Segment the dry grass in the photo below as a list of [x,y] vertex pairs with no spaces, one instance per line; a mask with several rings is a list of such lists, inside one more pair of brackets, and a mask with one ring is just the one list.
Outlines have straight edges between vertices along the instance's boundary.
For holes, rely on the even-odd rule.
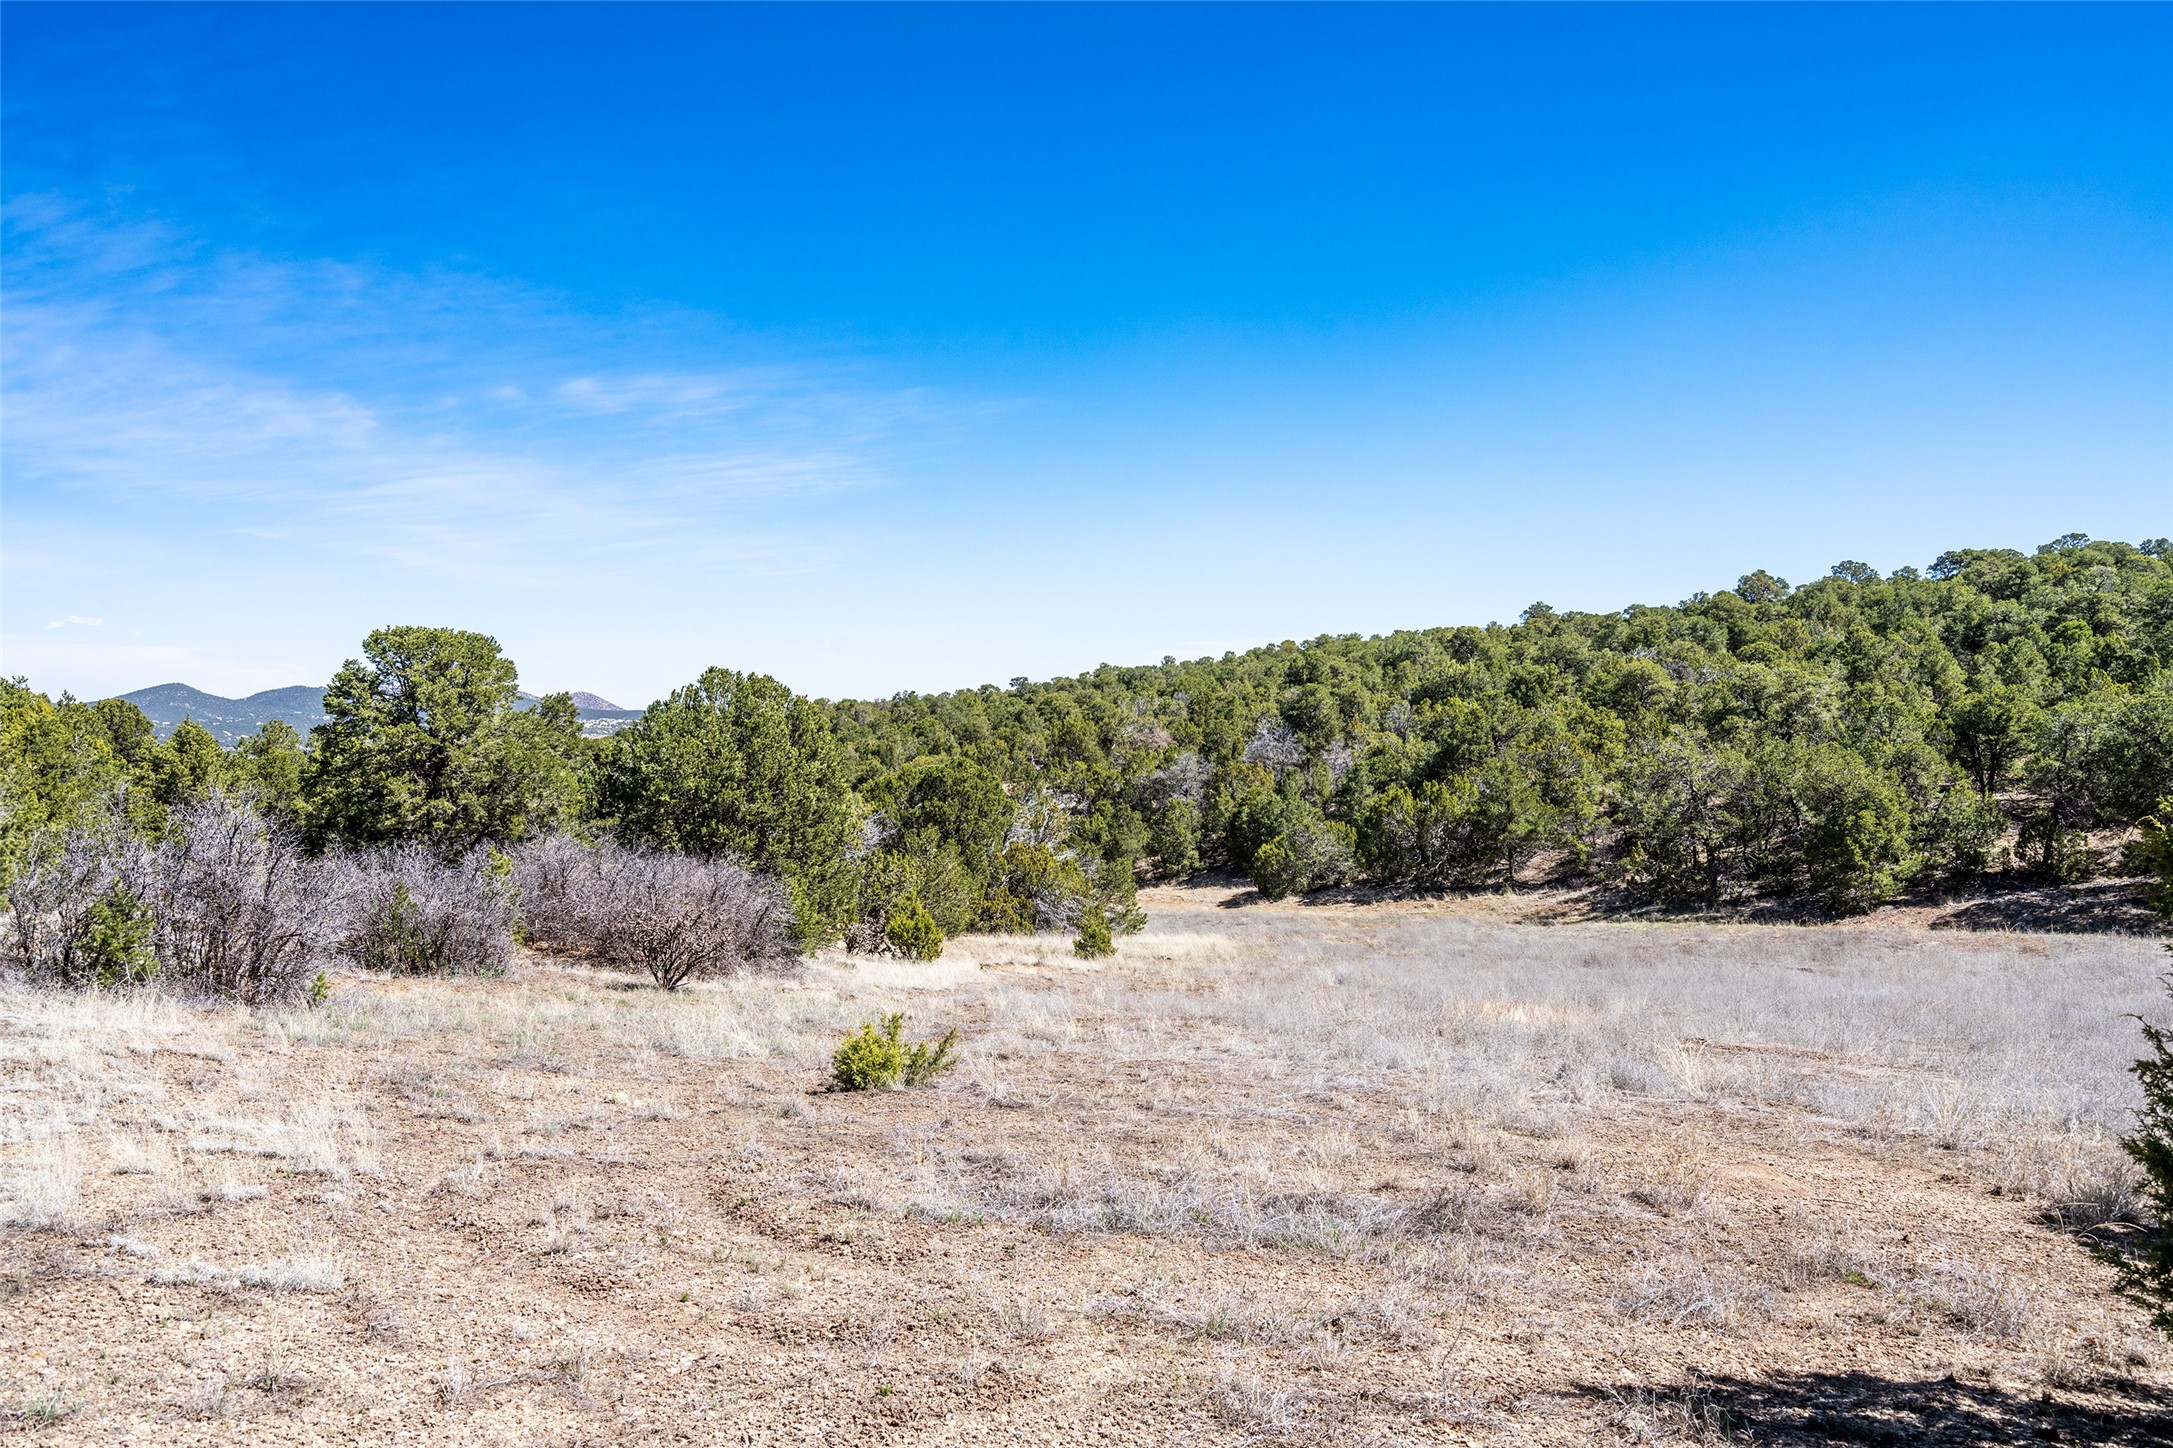
[[[1880,1414],[1932,1383],[1968,1384],[1979,1417],[2057,1410],[2070,1437],[2168,1430],[2160,1352],[2071,1231],[2134,1215],[2133,1180],[2112,1141],[2133,1105],[2131,1012],[2157,1009],[2160,955],[2148,941],[1840,928],[1522,926],[1382,910],[1220,909],[1171,897],[1112,962],[1079,963],[1064,940],[970,940],[929,965],[830,957],[789,978],[706,981],[669,996],[609,973],[525,959],[505,980],[345,979],[326,1008],[265,1017],[144,997],[62,997],[0,987],[0,1197],[8,1224],[0,1332],[15,1351],[0,1403],[53,1437],[102,1441],[133,1425],[160,1442],[580,1439],[640,1431],[783,1443],[815,1424],[836,1441],[1556,1442],[1776,1440],[1835,1405],[1832,1369]],[[965,1060],[927,1092],[819,1095],[827,1050],[858,1021],[895,1008],[917,1028],[965,1027]]]

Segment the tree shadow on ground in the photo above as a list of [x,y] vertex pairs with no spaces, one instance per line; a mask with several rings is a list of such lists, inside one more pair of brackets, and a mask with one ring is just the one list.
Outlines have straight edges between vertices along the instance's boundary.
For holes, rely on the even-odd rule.
[[2027,1443],[2162,1445],[2173,1443],[2173,1392],[2112,1379],[2052,1396],[1942,1379],[1902,1381],[1862,1372],[1797,1373],[1763,1379],[1707,1376],[1685,1386],[1655,1387],[1627,1399],[1619,1389],[1580,1388],[1580,1396],[1607,1402],[1619,1418],[1627,1410],[1650,1423],[1694,1440],[1782,1445],[1867,1444],[1960,1448]]
[[2095,933],[2163,934],[2165,923],[2144,901],[2141,880],[2117,879],[2060,887],[2022,888],[1987,894],[1960,904],[1930,922],[1933,930],[1978,930]]

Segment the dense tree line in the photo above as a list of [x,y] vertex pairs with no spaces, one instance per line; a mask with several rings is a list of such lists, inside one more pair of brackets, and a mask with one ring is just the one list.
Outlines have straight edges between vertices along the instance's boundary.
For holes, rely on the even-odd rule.
[[1179,876],[1208,865],[1243,871],[1271,895],[1353,880],[1423,889],[1508,885],[1545,869],[1618,881],[1633,898],[1706,906],[1751,893],[1810,896],[1839,911],[1870,906],[1911,886],[2000,870],[2065,881],[2116,865],[2110,841],[2173,791],[2173,565],[2164,539],[2137,546],[2067,536],[2035,551],[1961,550],[1887,578],[1853,562],[1800,589],[1761,571],[1679,605],[1585,615],[1533,605],[1518,624],[1320,638],[1206,660],[1094,671],[1073,679],[831,706],[856,792],[878,798],[917,771],[969,761],[1013,792],[1049,799],[1078,851],[1116,875]]
[[1707,907],[1752,894],[1808,897],[1835,911],[1865,908],[1912,887],[1999,872],[2064,882],[2115,866],[2122,834],[2173,791],[2173,550],[2064,537],[2035,551],[1961,550],[1886,577],[1852,562],[1801,588],[1759,571],[1676,606],[1565,614],[1535,603],[1516,624],[1321,638],[1213,658],[878,701],[810,701],[770,678],[713,668],[607,740],[585,740],[565,695],[518,707],[514,666],[487,636],[434,627],[381,629],[337,675],[309,739],[276,722],[228,752],[191,723],[162,743],[132,704],[46,699],[18,681],[0,688],[0,872],[73,819],[116,808],[154,844],[175,807],[222,791],[243,793],[313,853],[404,846],[451,858],[563,831],[661,855],[733,860],[781,883],[802,949],[838,940],[925,955],[957,932],[1066,929],[1096,944],[1137,923],[1136,883],[1214,867],[1243,872],[1271,897],[1351,881],[1424,890],[1582,877],[1615,881],[1631,899]]

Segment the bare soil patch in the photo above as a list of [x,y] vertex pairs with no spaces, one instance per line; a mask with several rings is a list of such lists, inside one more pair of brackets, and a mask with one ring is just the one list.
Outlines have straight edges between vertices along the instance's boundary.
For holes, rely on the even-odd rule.
[[[2131,1106],[2132,1010],[2155,1009],[2163,952],[2146,940],[1872,928],[1556,924],[1321,906],[1226,910],[1198,890],[1151,899],[1152,927],[1098,967],[1048,939],[962,941],[930,966],[829,959],[793,978],[725,981],[669,996],[602,972],[527,958],[504,980],[343,980],[327,1008],[274,1018],[158,1000],[1,992],[0,1408],[8,1431],[50,1442],[1015,1443],[2166,1442],[2173,1428],[2167,1345],[2116,1299],[2082,1239],[2133,1215],[2132,1180],[2111,1141]],[[817,1091],[831,1044],[878,1009],[904,1009],[914,1035],[962,1027],[966,1058],[932,1090],[842,1095]]]

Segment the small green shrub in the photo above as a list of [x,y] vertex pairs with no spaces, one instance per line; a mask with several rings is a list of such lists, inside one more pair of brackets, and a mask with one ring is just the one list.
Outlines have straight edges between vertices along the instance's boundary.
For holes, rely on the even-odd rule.
[[1075,954],[1087,960],[1115,955],[1115,946],[1111,927],[1106,913],[1100,905],[1093,905],[1088,908],[1081,919],[1079,933],[1074,943]]
[[858,1032],[847,1037],[832,1055],[833,1089],[847,1091],[877,1089],[895,1085],[903,1075],[903,1048],[898,1039],[902,1017],[893,1014],[885,1018],[885,1030],[879,1032],[873,1023],[863,1023]]
[[924,1085],[955,1064],[958,1030],[953,1026],[937,1041],[917,1043],[907,1046],[901,1079],[904,1086],[913,1087]]
[[89,907],[81,950],[85,965],[101,986],[138,984],[150,979],[158,967],[152,944],[155,924],[151,910],[128,887],[116,881]]
[[2162,1331],[2173,1335],[2173,1031],[2144,1021],[2141,1027],[2151,1053],[2131,1067],[2141,1084],[2144,1101],[2138,1112],[2135,1135],[2123,1138],[2122,1145],[2146,1175],[2144,1194],[2151,1206],[2156,1228],[2146,1238],[2138,1256],[2108,1254],[2120,1274],[2119,1291],[2150,1312],[2153,1323]]
[[889,1013],[880,1018],[880,1023],[864,1022],[856,1033],[847,1037],[832,1056],[832,1090],[848,1091],[922,1086],[955,1063],[958,1033],[955,1027],[934,1042],[907,1043],[902,1040],[902,1013]]
[[904,957],[917,960],[932,960],[940,957],[944,947],[944,933],[923,904],[917,891],[909,890],[891,909],[885,928],[885,940]]

